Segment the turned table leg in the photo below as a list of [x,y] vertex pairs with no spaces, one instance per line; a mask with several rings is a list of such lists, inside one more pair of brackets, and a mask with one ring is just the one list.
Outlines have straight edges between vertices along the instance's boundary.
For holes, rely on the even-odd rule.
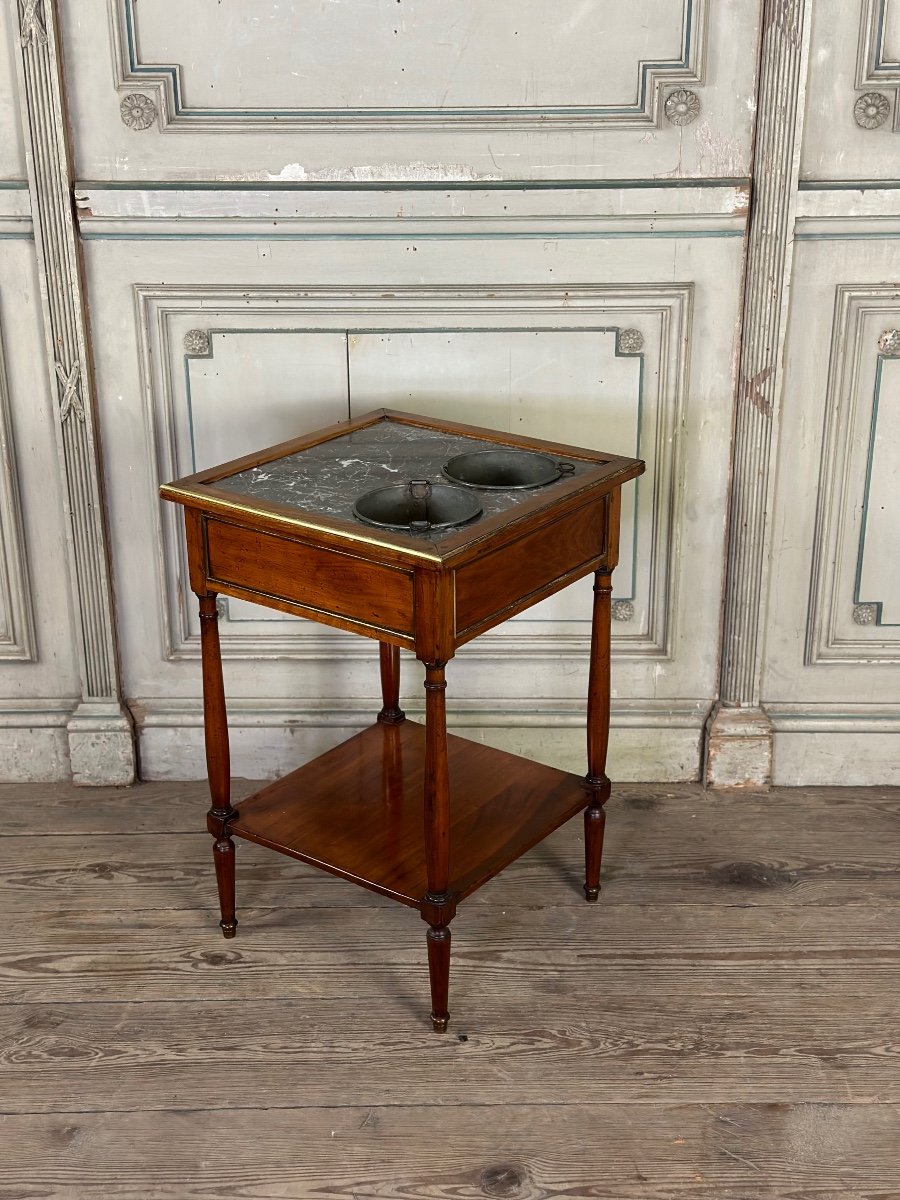
[[427,941],[432,1007],[432,1025],[437,1032],[446,1031],[449,1020],[448,999],[451,935],[448,927],[456,909],[448,897],[449,875],[449,841],[450,807],[445,695],[445,662],[426,663],[425,829],[425,852],[428,890],[421,912],[428,924]]
[[221,915],[220,925],[224,936],[229,939],[235,936],[237,924],[235,913],[235,850],[228,824],[238,816],[230,801],[230,761],[228,732],[218,628],[218,613],[215,593],[199,597],[201,629],[205,745],[209,784],[212,804],[207,816],[207,828],[215,840],[213,850]]
[[384,724],[400,724],[405,718],[405,714],[399,706],[400,668],[399,648],[388,643],[379,642],[381,686],[383,706],[377,720]]
[[610,794],[610,782],[605,773],[609,735],[610,697],[611,596],[612,590],[610,572],[597,571],[595,575],[587,714],[587,753],[588,769],[585,782],[590,791],[590,799],[584,814],[585,852],[586,866],[584,892],[588,902],[597,902],[600,890],[600,876],[605,820],[604,805]]

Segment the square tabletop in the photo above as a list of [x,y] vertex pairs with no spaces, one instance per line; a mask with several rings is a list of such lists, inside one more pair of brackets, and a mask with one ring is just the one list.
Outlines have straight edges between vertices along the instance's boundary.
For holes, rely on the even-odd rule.
[[[643,463],[627,457],[390,410],[380,409],[161,486],[162,497],[212,515],[228,516],[250,526],[289,528],[314,540],[321,534],[332,544],[348,541],[435,565],[477,544],[511,524],[541,514],[583,494],[610,491],[643,471]],[[562,474],[550,483],[534,487],[476,489],[482,512],[467,524],[419,531],[382,528],[361,520],[354,511],[355,502],[374,489],[418,479],[447,484],[444,466],[457,455],[492,449],[536,451],[562,463]]]

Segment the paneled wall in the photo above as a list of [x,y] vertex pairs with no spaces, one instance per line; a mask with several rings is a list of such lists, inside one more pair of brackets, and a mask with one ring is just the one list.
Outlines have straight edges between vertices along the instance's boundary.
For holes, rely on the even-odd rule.
[[900,547],[898,501],[900,459],[900,290],[897,267],[900,238],[900,5],[897,0],[866,0],[861,5],[825,0],[814,7],[811,36],[809,89],[797,204],[796,247],[789,327],[785,348],[785,385],[780,442],[763,697],[775,728],[776,778],[784,782],[900,782]]
[[78,688],[65,553],[63,507],[50,386],[47,373],[41,305],[15,63],[19,32],[15,9],[0,9],[0,779],[63,779],[71,774],[66,730]]
[[[851,192],[844,182],[893,174],[898,0],[831,6],[849,33],[835,40],[822,3],[811,26],[808,1],[634,0],[634,4],[438,3],[433,0],[141,3],[130,0],[6,0],[0,100],[0,314],[6,354],[0,377],[0,689],[0,776],[17,778],[72,774],[81,782],[198,776],[203,770],[196,603],[188,588],[179,514],[156,499],[160,481],[383,404],[644,457],[648,471],[625,495],[622,563],[615,576],[612,774],[622,779],[769,778],[796,783],[820,770],[814,744],[829,697],[866,705],[873,657],[890,658],[892,474],[899,454],[891,330],[900,323],[887,282],[892,185]],[[371,644],[235,600],[220,602],[236,774],[272,776],[369,722],[376,701],[377,657]],[[451,723],[470,735],[566,766],[582,760],[590,588],[581,583],[462,650],[449,671]],[[404,660],[405,708],[420,709],[421,669]],[[855,103],[877,87],[891,113],[872,131],[881,102]],[[44,760],[13,747],[47,745]]]

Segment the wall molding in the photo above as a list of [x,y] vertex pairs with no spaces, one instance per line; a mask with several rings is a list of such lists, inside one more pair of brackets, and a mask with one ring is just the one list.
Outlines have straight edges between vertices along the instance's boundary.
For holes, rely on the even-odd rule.
[[[857,59],[856,88],[877,97],[878,92],[868,93],[871,88],[893,88],[894,94],[888,102],[893,108],[893,131],[900,131],[900,62],[888,56],[886,44],[887,24],[890,5],[897,4],[898,0],[861,0],[859,44]],[[889,114],[886,112],[878,122],[866,127],[877,128],[883,124]]]
[[768,710],[775,731],[774,784],[781,786],[833,786],[837,779],[845,786],[900,786],[900,759],[896,753],[900,733],[900,704],[883,704],[804,702],[792,703],[776,702]]
[[[370,724],[380,705],[380,699],[373,696],[349,700],[345,697],[270,700],[255,698],[236,698],[228,702],[229,718],[240,726],[277,727],[283,724],[335,727]],[[470,698],[454,695],[448,701],[448,726],[522,728],[552,725],[585,730],[585,704],[579,700],[547,698]],[[648,723],[656,728],[699,728],[706,717],[709,705],[706,699],[615,699],[610,722],[618,728],[645,728]],[[203,727],[202,701],[198,698],[167,698],[151,697],[131,700],[135,718],[142,726]],[[423,719],[425,710],[424,697],[410,700],[404,690],[403,709],[411,719]]]
[[[609,333],[643,324],[645,336],[652,327],[658,344],[657,383],[653,404],[643,395],[642,451],[657,464],[655,474],[644,482],[650,525],[645,603],[648,613],[645,626],[621,631],[615,641],[618,654],[632,657],[668,658],[675,605],[675,571],[682,499],[678,442],[686,395],[687,356],[693,299],[692,284],[561,286],[416,287],[385,284],[376,287],[306,287],[302,293],[286,287],[134,287],[148,438],[157,468],[153,482],[159,552],[160,607],[165,616],[163,653],[166,658],[195,657],[199,652],[198,636],[193,628],[181,525],[173,508],[156,500],[157,484],[189,471],[193,464],[178,459],[179,390],[186,387],[184,335],[203,327],[213,347],[218,335],[254,331],[249,316],[286,332],[383,332],[522,331]],[[315,632],[256,635],[229,630],[227,623],[221,629],[225,657],[365,657],[370,651],[363,645],[351,649],[339,634]],[[512,645],[531,657],[568,654],[583,658],[590,637],[587,611],[584,624],[576,623],[577,633],[489,635],[479,641],[479,652],[488,657],[508,653]]]
[[21,508],[3,345],[3,310],[0,302],[0,661],[30,662],[36,659],[36,647],[34,619]]
[[851,187],[807,184],[801,187],[797,201],[795,228],[797,240],[811,241],[844,240],[872,240],[900,238],[900,187],[883,181],[876,182],[859,180]]
[[792,703],[780,702],[771,704],[768,709],[769,715],[777,731],[787,732],[834,733],[900,733],[900,703],[827,702],[801,701]]
[[79,227],[84,238],[105,240],[260,239],[264,240],[349,239],[547,238],[594,237],[743,237],[749,200],[749,185],[735,180],[724,186],[701,185],[663,190],[650,186],[623,187],[620,191],[575,187],[486,189],[475,184],[464,190],[393,189],[388,185],[377,191],[350,187],[281,189],[260,187],[124,187],[101,183],[78,183],[74,188]]
[[76,701],[29,698],[20,700],[12,699],[0,699],[0,782],[71,782],[72,776],[69,749],[68,727]]
[[185,65],[141,62],[138,50],[139,22],[134,0],[108,0],[116,88],[120,93],[152,90],[158,111],[159,130],[222,133],[263,131],[267,133],[342,132],[382,133],[415,130],[438,132],[457,131],[576,129],[588,132],[603,129],[628,129],[659,125],[665,87],[703,83],[709,0],[682,0],[681,44],[677,56],[660,62],[636,60],[636,98],[608,105],[514,106],[457,108],[340,108],[222,109],[188,104],[185,99]]
[[889,4],[895,4],[897,0],[861,0],[860,13],[860,32],[856,84],[859,90],[885,83],[900,83],[900,61],[892,60],[887,56],[885,44]]
[[825,407],[825,425],[820,467],[805,651],[805,665],[836,662],[855,663],[900,662],[900,629],[883,625],[879,597],[860,595],[869,491],[872,478],[872,459],[883,361],[894,358],[882,351],[883,332],[900,322],[900,288],[840,285],[836,290]]
[[64,499],[70,588],[74,612],[73,632],[82,683],[82,702],[69,721],[68,738],[74,780],[80,783],[130,783],[134,777],[134,748],[129,719],[120,702],[116,640],[98,440],[95,417],[87,315],[81,273],[81,251],[71,205],[71,160],[67,137],[67,118],[56,0],[16,0],[19,29],[17,56],[22,118],[43,310],[45,342],[54,413],[54,422]]
[[30,239],[33,235],[31,208],[27,181],[0,181],[0,239]]
[[[228,709],[234,774],[250,778],[276,778],[369,725],[381,701],[355,698],[349,703],[342,698],[295,701],[231,700]],[[583,701],[524,700],[470,699],[448,692],[448,726],[459,734],[569,770],[578,770],[585,753],[585,717]],[[619,780],[645,779],[683,781],[697,779],[700,740],[708,706],[707,700],[613,701],[612,774]],[[147,698],[132,701],[142,747],[142,769],[147,779],[205,778],[201,700]],[[418,719],[423,711],[417,697],[411,701],[402,693],[404,709]]]

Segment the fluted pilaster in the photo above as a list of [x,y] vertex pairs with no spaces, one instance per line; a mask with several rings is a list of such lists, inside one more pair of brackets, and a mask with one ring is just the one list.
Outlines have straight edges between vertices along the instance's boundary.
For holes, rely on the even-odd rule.
[[73,214],[71,156],[68,142],[57,14],[54,0],[15,0],[19,35],[18,66],[36,248],[42,296],[48,366],[55,403],[55,426],[65,501],[70,584],[83,698],[69,726],[73,773],[77,783],[130,782],[134,772],[130,721],[121,706],[99,443],[97,435],[80,244]]
[[[759,736],[767,721],[760,709],[760,685],[770,538],[769,520],[781,390],[781,369],[793,251],[793,237],[808,53],[810,0],[765,0],[763,23],[752,200],[739,374],[737,386],[725,593],[720,699],[722,706],[713,723],[710,741],[710,777],[713,782],[765,782],[770,772],[771,738]],[[752,762],[730,765],[717,780],[715,765],[736,749],[750,753]],[[716,742],[716,723],[721,731],[730,723],[726,741]],[[745,731],[749,709],[752,733]]]

